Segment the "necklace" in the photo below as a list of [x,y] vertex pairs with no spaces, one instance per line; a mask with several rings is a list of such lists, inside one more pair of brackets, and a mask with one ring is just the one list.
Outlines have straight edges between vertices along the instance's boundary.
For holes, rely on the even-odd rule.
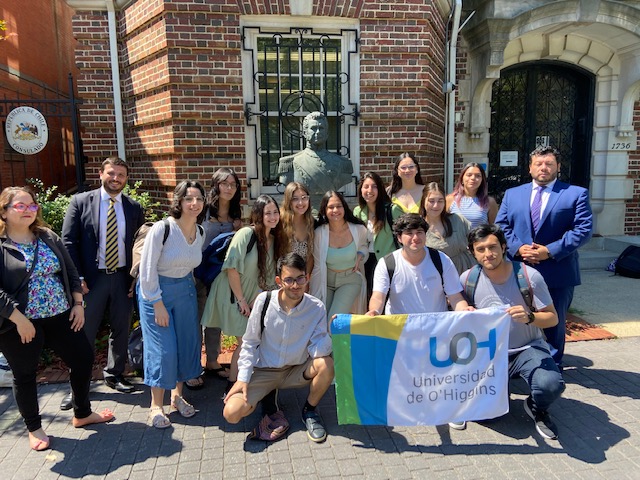
[[19,240],[17,240],[8,235],[7,236],[11,242],[15,245],[26,245],[33,244],[36,238],[32,235],[28,237],[23,238]]

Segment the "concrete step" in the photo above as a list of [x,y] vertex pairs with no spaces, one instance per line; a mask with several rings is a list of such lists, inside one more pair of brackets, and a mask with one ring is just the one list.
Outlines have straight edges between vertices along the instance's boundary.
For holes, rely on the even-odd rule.
[[612,236],[610,237],[595,237],[587,244],[579,249],[580,259],[580,270],[602,270],[606,268],[611,261],[619,256],[628,245],[640,245],[640,236]]

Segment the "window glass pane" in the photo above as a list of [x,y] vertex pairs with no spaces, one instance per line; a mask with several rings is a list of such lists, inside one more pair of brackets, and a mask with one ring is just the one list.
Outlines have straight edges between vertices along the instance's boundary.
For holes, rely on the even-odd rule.
[[259,133],[257,140],[264,186],[273,186],[277,184],[279,158],[299,151],[305,147],[302,135],[302,121],[307,114],[314,111],[321,111],[327,115],[329,130],[328,150],[345,155],[349,149],[345,144],[345,133],[341,130],[345,127],[342,117],[345,106],[342,102],[347,86],[348,74],[342,64],[342,38],[330,38],[326,35],[293,35],[289,32],[257,37],[256,60],[257,70],[255,76],[260,114]]

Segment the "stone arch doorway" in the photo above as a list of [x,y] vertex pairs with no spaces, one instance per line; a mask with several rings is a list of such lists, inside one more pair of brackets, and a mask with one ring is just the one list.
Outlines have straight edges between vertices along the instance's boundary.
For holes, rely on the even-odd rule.
[[595,76],[581,68],[558,62],[535,61],[512,66],[501,71],[500,78],[492,84],[491,115],[488,166],[490,193],[500,199],[506,189],[529,181],[528,166],[528,153],[541,144],[548,144],[558,147],[562,156],[560,179],[588,188],[592,149],[593,111],[595,88]]

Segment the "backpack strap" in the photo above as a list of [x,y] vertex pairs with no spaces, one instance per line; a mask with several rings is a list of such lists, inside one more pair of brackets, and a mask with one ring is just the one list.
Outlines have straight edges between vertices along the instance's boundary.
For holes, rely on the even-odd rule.
[[385,205],[385,212],[386,220],[392,233],[393,241],[394,245],[396,249],[400,248],[400,245],[398,241],[396,236],[393,233],[393,227],[392,208],[392,204],[389,203]]
[[[392,280],[395,270],[396,265],[395,258],[393,252],[384,256],[383,258],[386,266],[389,279],[389,287],[384,304],[386,306],[389,299],[391,288]],[[427,247],[429,252],[430,257],[435,267],[440,275],[442,287],[444,292],[444,287],[443,268],[441,259],[438,250]]]
[[168,238],[170,231],[170,227],[169,220],[166,218],[163,219],[164,227],[164,234],[162,244],[163,245],[165,244]]
[[465,281],[464,287],[464,291],[466,299],[469,305],[475,307],[475,303],[474,299],[478,281],[482,269],[481,265],[477,264],[470,269]]
[[270,290],[266,292],[266,298],[261,313],[261,337],[265,327],[265,318],[267,311],[271,298],[272,290],[271,292]]
[[444,293],[444,287],[443,268],[442,261],[438,250],[434,249],[430,247],[427,247],[429,252],[430,257],[432,261],[440,276],[441,280],[442,287]]
[[383,305],[383,314],[387,303],[389,299],[391,288],[393,275],[394,275],[396,264],[395,259],[393,252],[384,256],[383,258],[386,266],[389,279],[389,288],[386,295],[385,301]]
[[247,254],[250,253],[257,242],[257,236],[255,232],[255,228],[252,227],[252,232],[246,251]]
[[538,311],[533,304],[533,293],[529,277],[527,272],[521,262],[514,261],[512,262],[513,268],[513,272],[518,284],[519,289],[524,300],[527,306],[531,312]]
[[[512,263],[514,276],[515,276],[521,294],[526,304],[530,311],[535,312],[537,310],[533,304],[533,293],[529,277],[521,262],[513,261]],[[471,306],[475,306],[474,298],[480,274],[482,269],[481,265],[478,264],[473,267],[470,270],[465,281],[464,291],[467,301]]]

